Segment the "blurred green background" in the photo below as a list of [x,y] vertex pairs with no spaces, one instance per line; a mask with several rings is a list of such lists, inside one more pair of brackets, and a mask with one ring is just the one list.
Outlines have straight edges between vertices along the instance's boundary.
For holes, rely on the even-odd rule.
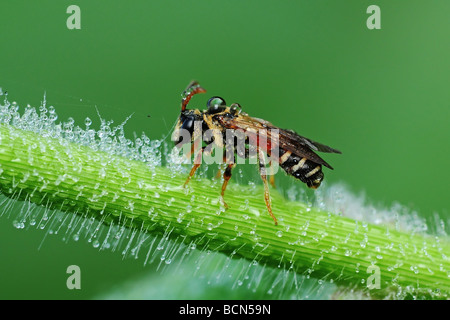
[[[324,155],[336,170],[325,170],[326,183],[344,182],[355,193],[365,193],[370,201],[386,207],[398,202],[418,211],[421,216],[429,216],[436,212],[448,220],[449,161],[450,115],[450,2],[446,1],[267,1],[123,1],[3,1],[0,12],[0,87],[9,92],[9,99],[24,107],[28,104],[38,107],[46,90],[48,104],[54,105],[61,121],[70,116],[82,123],[86,117],[97,120],[95,105],[105,118],[120,122],[131,113],[135,113],[126,126],[128,135],[144,132],[152,138],[159,138],[168,133],[179,113],[180,94],[191,79],[198,79],[208,91],[207,95],[195,97],[191,105],[203,108],[209,96],[218,95],[230,102],[239,102],[247,113],[342,150],[344,155]],[[46,239],[41,250],[37,250],[45,232],[34,230],[20,231],[12,227],[12,218],[1,217],[0,225],[0,298],[91,298],[128,279],[152,273],[155,267],[142,267],[142,261],[122,260],[119,253],[99,252],[87,243],[63,242],[59,239]],[[82,291],[71,291],[66,288],[66,267],[71,264],[80,265],[82,272]],[[368,30],[366,9],[372,3],[381,7],[381,30]],[[66,8],[75,3],[81,8],[81,30],[68,30]]]

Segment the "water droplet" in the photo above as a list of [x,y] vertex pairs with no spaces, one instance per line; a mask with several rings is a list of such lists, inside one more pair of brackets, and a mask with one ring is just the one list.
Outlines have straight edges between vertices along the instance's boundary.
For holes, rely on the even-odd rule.
[[283,232],[281,231],[277,231],[279,232],[276,232],[277,237],[282,237],[283,236]]
[[411,266],[410,269],[411,270],[416,274],[419,274],[419,270],[417,266]]

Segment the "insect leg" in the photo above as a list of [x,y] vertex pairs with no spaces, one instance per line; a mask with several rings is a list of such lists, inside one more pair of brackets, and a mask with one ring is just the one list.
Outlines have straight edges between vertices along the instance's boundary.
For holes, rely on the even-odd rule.
[[222,176],[222,168],[226,166],[223,165],[229,163],[227,162],[227,158],[226,154],[223,155],[223,159],[222,162],[223,160],[222,166],[219,166],[219,168],[216,174],[215,178],[218,179]]
[[227,164],[227,166],[224,172],[223,176],[224,180],[221,191],[221,200],[225,207],[225,208],[229,209],[227,208],[229,207],[224,200],[224,195],[228,182],[230,179],[232,174],[231,171],[234,168],[235,164]]
[[215,179],[219,179],[222,174],[220,166],[215,177]]
[[195,145],[193,142],[191,145],[191,150],[185,154],[185,157],[189,160],[194,152],[195,146]]
[[267,208],[270,215],[274,221],[276,226],[278,224],[277,220],[272,211],[271,205],[271,201],[269,189],[269,185],[267,179],[266,170],[264,160],[264,155],[263,151],[259,148],[258,149],[258,158],[259,168],[260,174],[264,184],[264,197],[266,205]]
[[231,174],[232,169],[236,166],[236,154],[234,153],[234,149],[232,144],[226,144],[226,152],[223,156],[223,163],[226,164],[226,168],[223,175],[224,180],[223,183],[221,193],[221,200],[225,207],[226,208],[228,209],[228,206],[224,200],[224,194],[229,180],[230,180],[232,173]]
[[269,179],[269,183],[271,184],[273,188],[276,188],[275,182],[275,178],[273,170],[272,161],[269,161],[270,175]]
[[201,164],[201,157],[205,147],[202,147],[198,152],[194,161],[194,164],[184,184],[184,187],[186,187],[192,177],[195,173],[198,168]]

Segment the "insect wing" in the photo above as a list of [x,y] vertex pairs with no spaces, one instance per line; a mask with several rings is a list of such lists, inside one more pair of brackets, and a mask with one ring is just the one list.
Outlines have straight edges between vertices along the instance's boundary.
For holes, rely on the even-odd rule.
[[[340,151],[316,142],[301,136],[291,130],[282,129],[277,127],[265,120],[251,117],[246,114],[241,114],[233,118],[221,116],[218,119],[222,126],[228,129],[238,129],[246,131],[257,131],[258,133],[265,132],[267,141],[278,141],[278,147],[304,158],[333,169],[330,165],[312,150],[319,151],[337,153],[341,153]],[[278,132],[278,140],[276,137],[272,137],[272,132]],[[271,150],[277,147],[276,145],[271,145]]]
[[338,150],[323,144],[313,141],[312,140],[305,137],[301,136],[294,131],[293,130],[289,130],[279,129],[283,131],[283,136],[288,139],[292,141],[296,141],[299,143],[306,145],[312,149],[312,150],[327,153],[337,153],[341,154],[341,151]]

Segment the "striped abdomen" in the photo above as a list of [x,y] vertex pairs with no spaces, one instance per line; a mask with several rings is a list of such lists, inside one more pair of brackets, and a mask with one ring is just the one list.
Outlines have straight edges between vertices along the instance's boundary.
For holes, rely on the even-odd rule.
[[298,179],[307,184],[308,187],[315,189],[319,187],[324,176],[322,170],[322,166],[315,162],[309,160],[304,157],[298,156],[290,152],[280,148],[279,151],[279,163],[282,168],[286,171],[286,173]]

